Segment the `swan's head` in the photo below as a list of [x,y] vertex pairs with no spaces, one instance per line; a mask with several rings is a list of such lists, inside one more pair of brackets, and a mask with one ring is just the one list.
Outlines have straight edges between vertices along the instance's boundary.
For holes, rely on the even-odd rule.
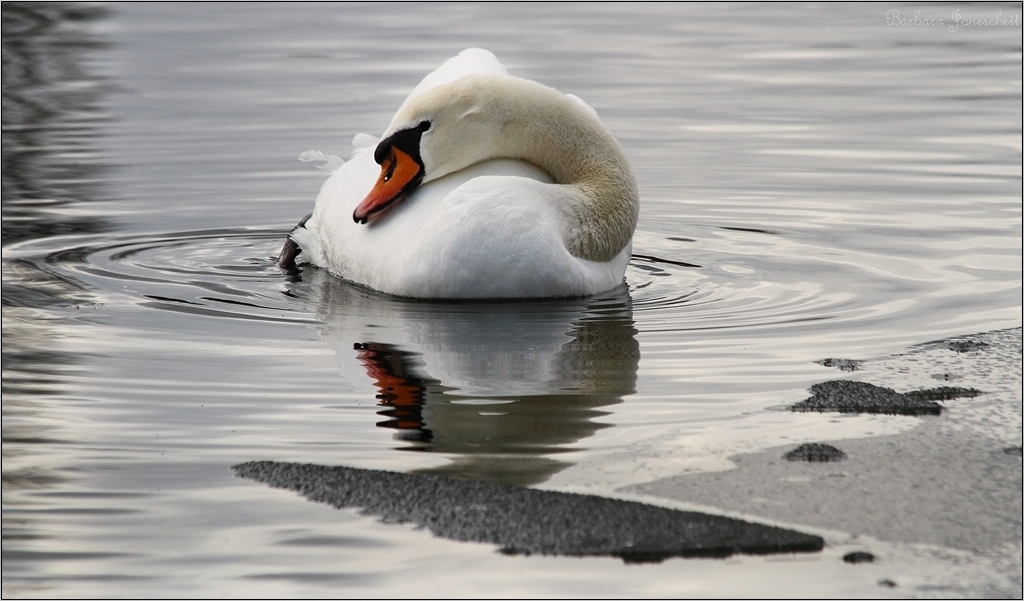
[[367,223],[371,217],[405,198],[423,181],[425,174],[420,148],[422,134],[433,127],[430,121],[424,120],[414,126],[399,130],[383,139],[378,145],[374,153],[375,161],[381,165],[381,174],[368,196],[358,205],[353,214],[353,219],[358,223]]
[[507,76],[467,76],[455,81],[430,89],[410,100],[397,114],[375,150],[374,157],[382,171],[372,190],[353,212],[356,223],[366,223],[379,213],[408,197],[419,185],[465,168],[481,161],[506,155],[498,149],[508,141],[502,139],[503,127],[509,119],[508,109],[504,105],[501,86],[495,84],[494,78],[515,79]]

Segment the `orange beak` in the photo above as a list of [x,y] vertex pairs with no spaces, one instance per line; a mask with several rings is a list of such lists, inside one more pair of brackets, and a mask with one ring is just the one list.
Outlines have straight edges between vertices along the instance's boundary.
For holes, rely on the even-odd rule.
[[407,196],[419,183],[423,176],[422,166],[408,154],[397,147],[392,146],[389,154],[381,163],[381,174],[375,185],[365,199],[358,205],[353,214],[353,218],[356,223],[368,223],[371,217]]

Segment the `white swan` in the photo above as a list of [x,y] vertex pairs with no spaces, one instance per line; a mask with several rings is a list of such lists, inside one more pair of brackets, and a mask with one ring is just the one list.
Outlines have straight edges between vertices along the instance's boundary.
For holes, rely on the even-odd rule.
[[324,183],[312,214],[292,231],[279,260],[283,267],[294,266],[296,255],[353,282],[393,295],[426,298],[509,298],[583,296],[608,290],[622,284],[638,214],[637,184],[620,146],[586,103],[535,82],[510,76],[490,52],[471,48],[446,62],[411,92],[375,148],[358,151]]

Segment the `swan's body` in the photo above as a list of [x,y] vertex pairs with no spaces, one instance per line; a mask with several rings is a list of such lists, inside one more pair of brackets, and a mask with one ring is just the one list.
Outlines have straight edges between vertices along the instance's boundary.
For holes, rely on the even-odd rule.
[[469,49],[427,76],[404,103],[375,149],[359,150],[324,183],[312,215],[292,232],[290,245],[307,260],[353,282],[391,294],[425,298],[503,298],[581,296],[608,290],[622,284],[638,212],[637,184],[619,145],[584,102],[534,82],[509,76],[489,52]]

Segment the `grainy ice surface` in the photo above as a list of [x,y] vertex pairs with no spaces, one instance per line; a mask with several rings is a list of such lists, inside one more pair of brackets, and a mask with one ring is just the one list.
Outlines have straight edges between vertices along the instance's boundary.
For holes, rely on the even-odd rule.
[[[3,9],[3,592],[5,597],[254,596],[773,596],[827,597],[1020,595],[1021,5],[331,4],[4,4]],[[274,263],[285,233],[310,211],[325,174],[297,158],[309,149],[347,158],[356,133],[380,134],[411,87],[444,60],[472,45],[492,50],[510,71],[587,100],[622,144],[638,178],[642,208],[625,286],[593,298],[523,303],[425,303],[375,295],[313,268],[286,275]],[[620,558],[501,554],[497,544],[453,540],[236,475],[231,466],[262,461],[436,476],[633,501],[733,518],[824,538],[821,552],[624,563]],[[938,416],[789,410],[814,394],[812,385],[853,380],[898,393],[948,388],[924,400],[942,407]],[[828,444],[848,455],[840,462],[787,461],[782,456],[805,443]],[[980,390],[978,396],[948,396],[953,388]]]
[[[708,505],[787,523],[849,533],[828,541],[835,546],[850,545],[855,558],[865,553],[881,559],[872,571],[881,579],[910,594],[953,597],[1020,598],[1021,592],[1022,491],[1021,441],[1021,330],[1017,328],[925,344],[893,356],[860,362],[857,376],[899,387],[915,387],[938,380],[953,381],[973,388],[941,387],[937,390],[955,388],[960,392],[984,387],[984,392],[942,399],[942,413],[917,412],[918,427],[895,435],[801,445],[782,454],[778,448],[730,457],[734,470],[678,476],[631,488],[631,492]],[[948,565],[948,573],[927,578],[901,569],[912,557]],[[826,463],[811,457],[832,456],[842,453],[842,463]],[[836,410],[832,419],[848,419]],[[851,386],[844,393],[865,389]],[[904,397],[890,390],[887,396]],[[821,447],[834,451],[825,455]]]
[[727,557],[736,553],[754,554],[816,552],[824,545],[821,537],[715,515],[680,511],[633,502],[595,496],[537,490],[492,482],[339,467],[269,462],[251,462],[232,467],[238,476],[296,491],[312,500],[340,508],[355,507],[386,522],[411,522],[443,538],[497,544],[503,554],[517,555],[615,556],[629,563],[659,562],[670,557]]
[[910,415],[939,415],[943,407],[935,401],[964,397],[974,397],[981,393],[977,390],[946,386],[899,393],[890,388],[877,386],[866,382],[846,380],[833,380],[812,385],[810,389],[812,396],[792,406],[793,411],[815,411],[822,412],[833,411],[858,414],[862,413]]

